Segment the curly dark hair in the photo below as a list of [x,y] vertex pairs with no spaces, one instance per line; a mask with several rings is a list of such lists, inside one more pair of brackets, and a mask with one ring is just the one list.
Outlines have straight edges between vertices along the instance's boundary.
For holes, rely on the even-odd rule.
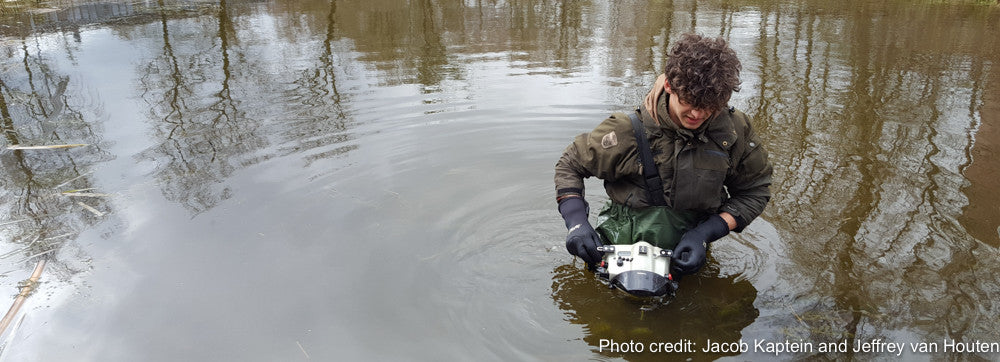
[[741,64],[735,53],[722,38],[710,38],[688,33],[682,35],[668,52],[664,73],[671,88],[680,100],[698,109],[719,110],[727,106],[732,92],[739,90]]

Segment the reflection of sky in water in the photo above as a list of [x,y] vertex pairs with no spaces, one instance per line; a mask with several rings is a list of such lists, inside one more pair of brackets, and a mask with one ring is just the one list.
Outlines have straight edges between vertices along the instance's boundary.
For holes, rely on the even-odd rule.
[[[849,336],[915,341],[946,337],[992,339],[998,322],[991,314],[997,241],[972,235],[970,224],[994,233],[990,209],[977,209],[993,179],[979,175],[998,137],[989,126],[996,83],[988,51],[941,39],[966,36],[943,8],[924,7],[874,22],[846,7],[776,9],[765,4],[734,8],[675,1],[674,13],[656,8],[620,27],[635,11],[577,2],[530,9],[507,3],[481,9],[428,2],[368,3],[242,5],[225,11],[233,25],[221,42],[218,7],[202,16],[81,30],[78,43],[61,33],[6,40],[5,86],[24,90],[23,43],[34,68],[68,78],[67,100],[98,128],[87,136],[111,157],[89,158],[81,151],[47,164],[93,172],[86,183],[114,196],[104,205],[109,217],[77,226],[81,234],[58,251],[46,287],[31,299],[24,325],[4,354],[9,359],[177,360],[190,358],[266,360],[300,358],[304,349],[314,358],[465,359],[470,355],[498,359],[588,359],[597,339],[616,336],[668,342],[678,338],[801,338],[820,342]],[[775,167],[775,196],[762,218],[743,233],[713,245],[713,268],[683,288],[681,301],[634,323],[634,309],[603,310],[606,292],[569,262],[552,196],[552,165],[573,136],[596,125],[606,114],[636,104],[661,66],[665,37],[693,27],[703,33],[727,35],[743,61],[743,87],[731,103],[755,116]],[[636,325],[684,316],[687,335]],[[592,206],[606,201],[599,180],[587,181]],[[919,37],[911,28],[939,28],[942,35]],[[18,112],[15,121],[26,130],[32,121]]]

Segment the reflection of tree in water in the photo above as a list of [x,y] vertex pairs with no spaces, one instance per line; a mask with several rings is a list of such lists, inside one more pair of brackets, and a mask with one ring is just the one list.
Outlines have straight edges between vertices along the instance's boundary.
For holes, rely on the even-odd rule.
[[728,342],[737,341],[742,337],[741,331],[758,317],[759,313],[753,304],[757,297],[757,291],[749,281],[732,276],[723,277],[711,270],[711,265],[701,272],[683,279],[674,298],[649,312],[639,309],[647,302],[632,298],[619,291],[609,289],[591,273],[576,265],[568,264],[555,267],[553,271],[552,297],[571,323],[583,325],[586,329],[584,339],[596,353],[601,339],[612,339],[619,343],[633,340],[640,343],[674,343],[686,339],[696,343],[695,354],[658,354],[654,353],[632,354],[611,353],[606,350],[599,353],[608,357],[620,357],[632,360],[655,360],[687,358],[710,360],[723,355],[701,352],[706,340]]
[[[154,117],[163,121],[153,129],[161,143],[141,153],[139,159],[154,161],[159,165],[155,173],[167,198],[179,202],[195,214],[211,208],[229,196],[229,189],[219,184],[235,170],[250,162],[242,158],[265,145],[264,139],[255,132],[260,122],[249,118],[230,88],[234,72],[243,69],[231,63],[231,54],[236,38],[227,2],[223,0],[219,4],[216,36],[211,38],[197,38],[203,34],[196,26],[190,34],[186,26],[169,27],[167,13],[162,14],[161,23],[163,52],[142,70],[143,98],[152,106],[151,111]],[[183,49],[191,53],[180,52],[171,41],[176,38],[185,39]],[[170,29],[181,29],[181,35],[172,35]]]
[[334,18],[340,33],[354,40],[356,50],[365,54],[362,60],[370,61],[373,66],[389,75],[384,79],[391,84],[420,84],[433,91],[440,91],[436,88],[446,78],[461,78],[460,67],[450,66],[443,35],[451,31],[462,35],[463,22],[448,22],[449,19],[460,19],[464,6],[455,2],[443,2],[428,0],[415,1],[412,5],[393,1],[339,1],[332,4],[333,8],[338,8],[341,16]]
[[348,107],[348,96],[340,90],[338,74],[343,74],[343,70],[338,64],[338,55],[350,51],[347,44],[341,40],[337,24],[337,1],[332,1],[326,14],[322,52],[315,67],[309,67],[298,72],[298,77],[292,82],[297,86],[286,92],[286,97],[295,101],[288,104],[293,107],[291,115],[281,126],[281,133],[284,143],[280,148],[282,154],[305,152],[304,159],[308,165],[315,161],[343,155],[357,148],[357,144],[350,144],[356,138],[348,131],[355,126]]
[[586,2],[572,1],[558,1],[541,4],[534,2],[478,2],[470,4],[453,1],[420,0],[409,3],[390,0],[341,1],[334,2],[340,15],[337,20],[340,33],[354,41],[354,50],[363,54],[361,59],[386,74],[380,80],[390,84],[422,84],[430,92],[439,91],[438,87],[443,80],[464,78],[463,68],[455,64],[455,57],[465,54],[477,55],[493,53],[501,53],[515,61],[525,61],[529,68],[548,67],[555,73],[569,74],[565,71],[581,71],[588,61],[585,44],[591,34],[591,28],[582,19]]
[[[970,337],[995,339],[998,320],[987,318],[995,307],[993,295],[1000,289],[991,276],[997,268],[997,251],[972,237],[957,220],[968,201],[961,190],[977,126],[985,76],[982,63],[998,45],[996,39],[986,39],[948,9],[866,2],[823,10],[850,14],[843,23],[823,23],[807,8],[767,8],[761,15],[756,49],[751,57],[762,80],[751,103],[776,168],[775,196],[764,215],[786,234],[789,254],[797,265],[787,273],[801,276],[797,283],[818,298],[799,298],[797,310],[812,321],[807,336],[816,341],[877,337],[906,328],[923,340]],[[942,30],[930,36],[920,30],[930,28]],[[873,18],[871,14],[900,14],[896,16]]]
[[[680,25],[675,28],[674,20],[675,16],[674,0],[659,4],[641,2],[627,6],[610,5],[609,13],[609,30],[608,39],[618,48],[635,52],[621,56],[606,57],[609,78],[619,79],[629,74],[639,73],[639,77],[635,82],[645,87],[647,83],[651,83],[655,76],[650,77],[651,74],[659,74],[662,70],[665,59],[663,59],[669,45],[669,40],[676,35],[671,32],[682,30]],[[636,102],[634,95],[629,95],[633,98],[624,102],[631,103]]]
[[[590,61],[588,54],[597,19],[587,18],[585,8],[595,4],[585,1],[550,1],[543,6],[531,1],[518,1],[503,3],[496,6],[480,3],[478,8],[466,10],[467,34],[466,45],[469,52],[509,52],[511,60],[528,62],[525,67],[546,69],[554,75],[571,76],[574,72],[585,71]],[[637,8],[634,14],[641,14],[643,9]]]
[[[496,7],[486,3],[477,7],[449,1],[419,0],[410,6],[396,1],[333,1],[323,10],[313,3],[282,3],[276,11],[294,15],[280,17],[278,30],[308,28],[324,36],[320,45],[311,38],[294,38],[300,34],[283,34],[293,44],[316,44],[296,51],[305,53],[297,59],[318,59],[315,65],[292,71],[293,88],[283,91],[284,104],[288,107],[274,133],[281,136],[280,156],[303,152],[306,163],[341,156],[357,148],[352,130],[357,126],[350,104],[353,95],[350,90],[358,72],[349,68],[358,62],[345,62],[344,58],[357,53],[366,66],[370,65],[384,74],[378,80],[390,84],[419,84],[423,93],[441,93],[443,81],[463,78],[462,68],[451,63],[449,46],[458,44],[465,53],[508,51],[513,42],[519,56],[539,56],[538,65],[551,66],[553,62],[567,67],[578,66],[586,61],[579,46],[582,29],[578,2],[561,2],[556,8],[540,7],[526,3],[506,3]],[[556,28],[561,36],[555,40],[543,29]],[[441,99],[426,99],[426,103],[440,103]],[[315,50],[323,51],[315,56],[308,53]],[[495,29],[512,29],[500,33]],[[551,46],[538,46],[541,42]]]
[[[74,239],[83,230],[104,218],[110,206],[103,197],[68,197],[60,192],[89,189],[89,193],[102,193],[103,190],[92,190],[93,182],[88,176],[93,166],[113,158],[104,150],[105,144],[101,137],[102,109],[75,88],[70,76],[61,74],[50,66],[50,61],[42,51],[33,52],[28,39],[22,39],[19,45],[6,45],[5,53],[13,56],[3,61],[6,71],[0,82],[0,127],[7,145],[37,146],[67,144],[90,144],[85,147],[69,149],[0,151],[0,162],[4,170],[4,177],[0,178],[0,206],[2,213],[0,236],[5,243],[0,244],[0,263],[8,265],[43,256],[57,261],[49,264],[50,273],[54,270],[57,274],[74,274],[77,268],[58,260],[58,251],[66,241]],[[22,265],[4,268],[4,272]]]
[[973,90],[979,92],[971,94],[973,100],[969,106],[969,115],[979,115],[978,122],[973,124],[975,130],[973,145],[969,155],[970,164],[963,166],[962,172],[971,183],[963,186],[963,193],[969,198],[969,204],[965,209],[959,220],[973,237],[993,247],[1000,247],[1000,194],[996,190],[997,181],[1000,177],[1000,168],[996,167],[996,161],[1000,156],[1000,68],[996,62],[979,60],[970,64],[970,75],[974,83]]
[[442,42],[441,31],[437,23],[437,15],[434,7],[430,0],[419,0],[419,6],[421,13],[421,32],[425,43],[420,48],[420,55],[417,59],[417,79],[420,84],[431,85],[436,85],[442,82],[443,69],[448,63],[446,51]]

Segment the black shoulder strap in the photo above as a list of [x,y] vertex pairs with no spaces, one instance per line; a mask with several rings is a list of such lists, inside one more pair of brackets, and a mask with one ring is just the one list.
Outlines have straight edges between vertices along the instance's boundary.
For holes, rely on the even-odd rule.
[[652,206],[666,206],[662,181],[659,176],[658,169],[654,164],[652,152],[646,134],[645,129],[637,115],[638,111],[628,113],[631,120],[637,145],[637,149],[643,168],[643,175],[647,192],[649,201]]

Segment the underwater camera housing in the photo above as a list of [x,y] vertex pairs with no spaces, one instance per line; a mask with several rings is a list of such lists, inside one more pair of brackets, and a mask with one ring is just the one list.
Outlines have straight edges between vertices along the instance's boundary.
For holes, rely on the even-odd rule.
[[603,252],[604,256],[595,271],[598,277],[608,282],[610,288],[617,288],[629,294],[640,297],[657,297],[671,294],[677,289],[677,284],[670,273],[670,267],[672,251],[654,246],[644,241],[640,241],[633,244],[607,245],[598,247],[598,251]]

